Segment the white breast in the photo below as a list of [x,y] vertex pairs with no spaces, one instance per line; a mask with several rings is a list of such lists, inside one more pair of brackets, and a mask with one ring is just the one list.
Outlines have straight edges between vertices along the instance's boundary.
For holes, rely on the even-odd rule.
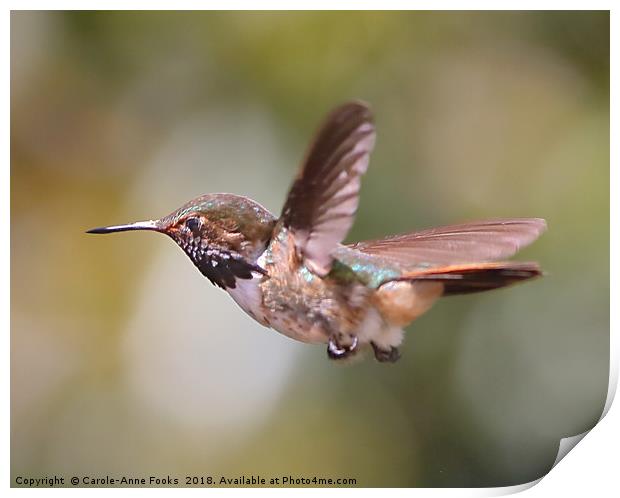
[[236,279],[236,288],[226,290],[233,299],[246,313],[264,326],[268,326],[264,313],[262,303],[261,292],[259,286],[261,276],[256,276],[251,279]]

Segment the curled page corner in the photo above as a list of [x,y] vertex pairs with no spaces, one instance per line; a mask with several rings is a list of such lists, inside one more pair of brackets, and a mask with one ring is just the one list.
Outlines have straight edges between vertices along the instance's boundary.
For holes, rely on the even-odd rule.
[[[517,485],[495,488],[491,488],[490,492],[484,496],[502,496],[521,492],[533,487],[545,478],[563,458],[589,433],[592,429],[576,435],[563,438],[560,441],[557,455],[553,464],[546,473],[546,474],[529,482]],[[604,411],[601,418],[605,415],[606,411]]]
[[528,489],[533,487],[537,484],[542,480],[544,476],[534,480],[521,484],[509,486],[492,488],[488,488],[482,496],[503,496],[520,493]]
[[612,342],[610,342],[610,366],[608,390],[604,407],[599,418],[592,428],[579,434],[562,438],[559,443],[558,451],[554,462],[547,473],[539,478],[526,483],[510,486],[493,488],[489,488],[482,496],[501,496],[518,493],[533,487],[545,478],[563,458],[592,430],[594,430],[600,421],[605,417],[609,410],[614,399],[618,382],[618,363],[616,360],[616,351]]
[[610,348],[611,355],[608,390],[605,404],[600,417],[594,426],[590,429],[579,434],[563,438],[560,441],[557,456],[550,470],[550,471],[579,443],[589,432],[595,428],[598,423],[607,415],[615,396],[618,380],[617,362],[614,361],[614,351]]
[[563,438],[560,441],[557,455],[555,460],[550,470],[552,470],[573,448],[590,432],[589,430],[582,433],[576,435]]

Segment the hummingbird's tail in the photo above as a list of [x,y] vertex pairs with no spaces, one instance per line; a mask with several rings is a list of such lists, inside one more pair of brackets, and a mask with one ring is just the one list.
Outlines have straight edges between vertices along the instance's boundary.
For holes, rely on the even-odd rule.
[[443,295],[451,295],[464,294],[496,289],[541,276],[542,272],[538,264],[534,262],[494,262],[490,263],[482,263],[462,264],[433,268],[422,271],[407,272],[397,280],[441,282],[444,287]]

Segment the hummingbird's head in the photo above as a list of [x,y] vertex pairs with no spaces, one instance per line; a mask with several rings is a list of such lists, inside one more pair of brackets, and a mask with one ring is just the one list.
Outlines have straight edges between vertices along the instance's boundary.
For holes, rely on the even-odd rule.
[[264,273],[263,269],[256,265],[256,261],[269,242],[276,220],[274,216],[262,206],[248,198],[231,194],[206,194],[190,201],[175,211],[160,219],[92,229],[87,233],[111,233],[134,230],[150,230],[166,234],[180,246],[200,271],[213,283],[223,288],[236,288],[236,278],[248,279],[253,277],[252,272]]

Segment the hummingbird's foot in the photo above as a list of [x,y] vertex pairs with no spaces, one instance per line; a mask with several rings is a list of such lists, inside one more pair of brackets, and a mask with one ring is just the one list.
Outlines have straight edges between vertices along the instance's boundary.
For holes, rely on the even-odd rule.
[[399,360],[401,355],[397,347],[391,346],[389,350],[381,349],[378,345],[373,342],[371,342],[372,347],[375,355],[376,360],[380,362],[389,362],[393,363]]
[[351,336],[351,340],[350,344],[345,345],[341,345],[336,337],[332,335],[328,342],[327,352],[330,359],[344,359],[349,357],[355,354],[358,343],[358,339],[357,336]]

